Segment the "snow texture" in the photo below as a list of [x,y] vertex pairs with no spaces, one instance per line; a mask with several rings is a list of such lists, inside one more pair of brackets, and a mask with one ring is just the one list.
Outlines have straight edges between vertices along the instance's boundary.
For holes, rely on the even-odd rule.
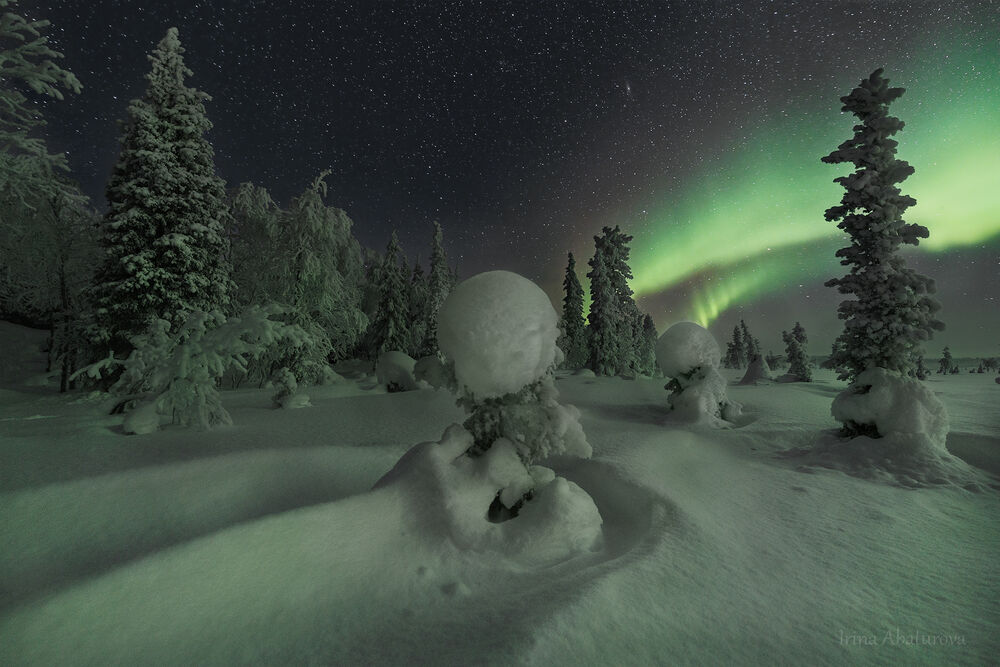
[[478,399],[498,397],[515,392],[541,378],[561,358],[556,345],[558,331],[556,314],[546,293],[529,280],[512,272],[492,271],[476,275],[459,284],[446,299],[438,316],[438,341],[443,354],[454,362],[456,378],[461,391]]
[[[599,549],[602,543],[601,516],[589,495],[575,484],[555,475],[552,470],[539,466],[524,467],[513,443],[500,439],[483,455],[473,459],[465,453],[473,444],[472,434],[454,423],[444,433],[439,442],[424,442],[410,449],[390,471],[376,483],[374,489],[390,487],[399,490],[416,513],[424,515],[444,537],[463,550],[495,552],[525,565],[545,566]],[[501,502],[511,505],[533,488],[533,499],[525,503],[518,517],[499,523],[491,523],[485,511],[499,494]]]
[[665,376],[675,378],[690,372],[699,367],[709,367],[718,368],[721,360],[721,352],[713,336],[703,327],[693,322],[679,322],[667,329],[660,337],[656,346],[657,363]]
[[415,379],[414,372],[416,361],[402,351],[386,351],[381,354],[376,365],[376,376],[379,384],[384,385],[389,391],[410,391],[420,389],[420,383]]
[[416,360],[413,371],[413,375],[417,382],[423,382],[435,389],[451,387],[454,383],[453,371],[435,354],[420,358],[422,359]]

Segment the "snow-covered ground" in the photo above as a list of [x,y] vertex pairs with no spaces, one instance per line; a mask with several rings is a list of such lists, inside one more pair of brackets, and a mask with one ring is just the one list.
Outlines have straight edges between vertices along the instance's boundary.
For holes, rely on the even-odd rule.
[[603,518],[603,545],[563,562],[540,564],[523,557],[462,550],[445,537],[432,511],[400,485],[373,486],[413,444],[439,439],[447,426],[464,418],[449,392],[430,390],[388,394],[363,378],[309,390],[313,408],[274,411],[268,390],[244,389],[223,395],[235,425],[208,432],[169,430],[139,437],[120,434],[121,416],[104,415],[99,401],[63,396],[36,381],[38,355],[25,353],[45,337],[0,322],[0,664],[665,664],[994,664],[1000,649],[1000,496],[994,475],[1000,474],[1000,388],[989,374],[934,376],[928,381],[950,412],[949,450],[982,471],[983,491],[950,487],[909,489],[809,467],[779,453],[808,445],[835,427],[829,403],[843,385],[821,370],[813,383],[735,386],[743,371],[725,371],[729,398],[744,405],[737,429],[723,430],[669,423],[662,380],[629,380],[559,374],[560,402],[577,405],[594,458],[549,465],[591,495]]

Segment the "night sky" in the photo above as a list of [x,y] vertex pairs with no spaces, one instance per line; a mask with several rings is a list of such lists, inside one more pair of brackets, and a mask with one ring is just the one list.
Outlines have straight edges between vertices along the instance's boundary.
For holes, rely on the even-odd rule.
[[908,261],[937,281],[947,329],[928,346],[931,359],[948,343],[957,355],[1000,355],[1000,6],[995,2],[838,1],[834,2],[522,2],[234,2],[60,0],[19,3],[17,12],[54,23],[48,33],[84,86],[82,94],[45,105],[50,149],[68,152],[73,174],[98,207],[117,152],[118,120],[124,118],[128,101],[145,91],[146,56],[171,26],[177,26],[193,76],[187,82],[214,97],[207,106],[219,173],[232,186],[248,180],[264,186],[284,206],[323,169],[331,168],[329,202],[348,211],[361,244],[382,250],[395,228],[412,263],[419,255],[426,268],[432,219],[442,222],[449,257],[465,277],[486,269],[511,269],[540,283],[558,305],[566,251],[576,253],[583,282],[594,233],[617,223],[633,236],[633,287],[660,328],[685,318],[707,323],[721,340],[742,316],[767,349],[781,349],[779,333],[800,319],[810,334],[809,353],[824,354],[840,329],[835,310],[840,297],[821,282],[844,272],[833,255],[842,237],[821,215],[842,196],[833,179],[847,171],[818,161],[851,135],[852,117],[839,113],[839,99],[877,66],[908,92],[891,109],[907,123],[897,153],[917,170],[901,187],[918,201],[906,219],[929,226],[932,236]]

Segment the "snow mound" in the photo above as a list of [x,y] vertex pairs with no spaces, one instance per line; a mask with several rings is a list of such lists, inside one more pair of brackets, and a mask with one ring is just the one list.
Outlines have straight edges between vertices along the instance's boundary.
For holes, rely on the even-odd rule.
[[440,310],[438,324],[438,341],[442,353],[454,362],[456,378],[461,389],[479,399],[496,397],[515,392],[542,377],[551,366],[559,361],[556,340],[558,335],[557,316],[546,293],[529,280],[512,272],[492,271],[476,275],[459,284],[450,294]]
[[416,361],[402,351],[386,351],[379,357],[376,367],[376,375],[378,383],[386,386],[389,391],[410,391],[422,388],[414,375]]
[[738,384],[743,385],[754,385],[762,381],[771,381],[770,369],[765,359],[761,356],[757,356],[750,363],[745,374]]
[[123,433],[130,435],[144,435],[156,432],[160,426],[160,416],[157,409],[157,405],[155,401],[151,400],[140,404],[126,414],[123,424]]
[[[465,551],[490,551],[529,566],[545,566],[599,550],[603,544],[601,516],[590,496],[574,483],[555,475],[553,471],[541,466],[525,467],[513,443],[500,438],[483,455],[473,458],[466,453],[473,443],[473,436],[461,426],[454,424],[447,429],[439,442],[425,442],[413,447],[375,485],[375,489],[390,487],[405,495],[408,505],[427,522],[423,529],[433,531]],[[496,499],[511,506],[530,490],[533,496],[524,503],[516,517],[497,523],[489,521],[488,510]]]
[[812,463],[845,471],[856,476],[881,479],[909,487],[933,485],[953,485],[972,490],[981,490],[981,479],[965,462],[951,454],[946,447],[949,419],[946,409],[934,393],[920,381],[880,368],[871,368],[858,375],[854,382],[833,399],[831,414],[849,430],[860,434],[848,439],[832,436],[824,438],[811,450],[788,452],[792,455],[804,454],[813,459]]
[[660,337],[656,346],[656,357],[658,365],[666,377],[675,377],[686,374],[699,367],[718,367],[721,360],[721,351],[713,336],[704,328],[693,322],[679,322],[667,329]]
[[831,407],[832,416],[843,424],[873,425],[882,437],[901,436],[920,443],[921,447],[946,452],[945,442],[949,428],[948,414],[944,406],[931,390],[921,382],[881,368],[870,368],[860,374],[847,389],[836,396]]
[[451,372],[437,355],[430,355],[422,358],[416,361],[413,370],[414,377],[418,383],[423,382],[435,389],[449,387],[452,382]]

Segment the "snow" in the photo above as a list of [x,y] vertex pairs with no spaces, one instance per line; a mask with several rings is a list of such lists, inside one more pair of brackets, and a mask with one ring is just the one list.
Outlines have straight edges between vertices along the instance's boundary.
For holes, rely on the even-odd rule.
[[727,399],[726,382],[719,373],[721,352],[713,336],[704,328],[694,322],[681,322],[671,326],[661,336],[656,345],[657,362],[666,377],[673,378],[674,385],[668,401],[672,408],[674,420],[692,423],[704,423],[717,428],[727,427],[740,416],[741,405]]
[[445,301],[439,313],[438,336],[440,348],[445,357],[453,361],[459,386],[478,399],[496,397],[515,392],[543,376],[557,360],[557,315],[544,291],[526,278],[508,271],[491,271],[476,275],[457,285]]
[[675,323],[661,335],[656,346],[656,356],[658,365],[666,377],[676,377],[689,373],[694,369],[700,367],[718,368],[721,361],[721,352],[713,336],[703,327],[693,322],[684,322]]
[[752,384],[757,384],[763,381],[767,381],[771,380],[770,369],[765,359],[761,356],[756,356],[750,363],[744,375],[739,384],[743,385]]
[[[205,432],[171,427],[145,436],[121,436],[122,415],[107,415],[102,401],[24,385],[23,378],[0,378],[0,664],[769,664],[992,664],[1000,650],[1000,491],[1000,420],[996,408],[1000,389],[989,374],[934,376],[923,385],[946,405],[951,420],[946,447],[974,467],[978,493],[953,484],[909,489],[890,479],[869,479],[783,455],[791,450],[816,447],[839,426],[830,413],[831,400],[846,386],[831,371],[817,370],[813,382],[735,386],[743,372],[724,370],[720,376],[746,413],[735,428],[720,431],[672,421],[661,381],[557,374],[560,397],[576,405],[594,458],[545,460],[528,474],[543,490],[514,520],[492,525],[472,509],[502,485],[528,484],[505,443],[488,460],[453,457],[468,441],[454,424],[465,417],[446,391],[387,393],[364,377],[311,389],[313,410],[274,411],[267,388],[220,392],[234,424]],[[576,490],[586,493],[600,517],[601,539],[595,539],[593,511]],[[574,529],[562,531],[556,517],[569,516]]]
[[411,391],[419,388],[418,382],[415,378],[414,371],[416,361],[405,353],[400,351],[386,351],[381,354],[376,365],[376,375],[378,383],[389,388],[394,391]]

